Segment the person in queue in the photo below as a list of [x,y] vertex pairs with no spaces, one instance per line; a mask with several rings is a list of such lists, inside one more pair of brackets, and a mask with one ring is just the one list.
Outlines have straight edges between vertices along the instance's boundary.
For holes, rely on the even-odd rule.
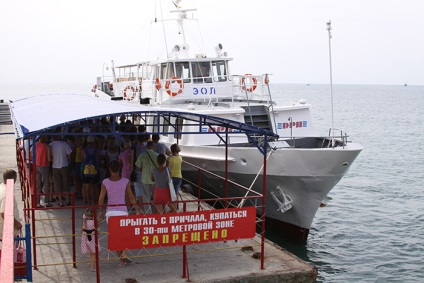
[[130,176],[133,169],[134,159],[134,155],[133,151],[131,147],[131,141],[127,139],[126,138],[123,142],[123,151],[119,154],[118,158],[122,169],[121,170],[121,176],[125,178],[130,179]]
[[163,154],[159,154],[157,157],[157,164],[159,165],[151,170],[151,181],[155,182],[154,189],[154,203],[156,207],[158,213],[165,213],[165,208],[168,204],[169,206],[172,212],[176,211],[174,204],[170,204],[168,203],[172,201],[170,193],[169,181],[173,180],[168,169],[166,166],[166,156]]
[[[40,195],[43,191],[46,195],[51,193],[50,188],[49,175],[50,177],[51,152],[50,146],[49,146],[47,136],[41,136],[36,144],[36,163],[35,161],[36,169],[36,177],[37,199],[37,207],[39,208],[43,206]],[[47,195],[44,199],[44,207],[52,207],[51,200],[51,195]]]
[[[140,154],[135,164],[137,171],[142,172],[141,176],[142,188],[142,202],[146,203],[151,201],[153,198],[153,193],[154,181],[151,180],[151,170],[157,166],[157,158],[158,154],[154,150],[154,145],[153,141],[148,141],[146,145],[146,151]],[[153,211],[151,210],[150,205],[144,205],[144,213],[152,213]]]
[[[106,216],[106,221],[108,221],[109,217],[118,216],[128,216],[128,210],[125,201],[126,197],[130,200],[131,205],[135,205],[136,215],[141,213],[136,205],[136,201],[131,189],[130,183],[129,179],[120,176],[119,172],[120,168],[119,162],[115,160],[112,160],[109,169],[111,173],[110,177],[103,180],[99,197],[98,204],[100,208],[100,213],[99,222],[103,221]],[[117,253],[119,257],[120,261],[119,266],[124,266],[132,261],[125,255],[125,250],[118,250]],[[108,200],[106,214],[104,214],[103,210],[103,206],[106,195]]]
[[[70,174],[69,167],[69,163],[70,157],[72,150],[68,144],[58,135],[59,131],[56,131],[56,134],[52,136],[53,140],[50,144],[53,173],[53,177],[54,187],[55,192],[64,193],[68,193],[70,192],[69,181]],[[70,205],[70,194],[65,194],[65,200],[64,202],[62,194],[59,194],[59,206],[62,207],[66,205]]]
[[[99,180],[99,167],[98,167],[100,156],[100,151],[96,148],[95,137],[91,135],[87,137],[87,144],[80,153],[80,157],[83,161],[81,171],[82,186],[82,190],[83,200],[84,204],[88,204],[95,203],[98,197],[98,189],[97,185]],[[90,168],[90,170],[87,169]]]
[[154,147],[154,151],[158,153],[159,154],[163,154],[168,155],[168,156],[172,154],[170,148],[165,144],[161,142],[160,141],[160,136],[157,134],[153,134],[152,137],[152,141],[153,141],[155,146]]
[[101,250],[100,246],[96,244],[96,242],[92,233],[96,230],[95,223],[93,216],[93,208],[87,208],[83,216],[83,221],[81,229],[82,233],[81,240],[81,252],[84,254],[89,254],[90,260],[90,271],[95,272],[96,248],[99,252]]
[[182,163],[182,157],[178,154],[181,150],[178,144],[172,144],[171,149],[172,155],[168,157],[167,162],[167,164],[170,169],[171,174],[174,187],[177,198],[180,187],[182,183],[182,173],[181,169]]
[[142,153],[146,151],[146,147],[147,141],[145,143],[145,135],[138,135],[136,141],[137,141],[134,148],[135,154],[134,166],[133,167],[136,173],[136,179],[134,183],[134,186],[137,203],[142,203],[143,201],[143,196],[142,191],[143,193],[142,180],[142,172],[136,169],[135,163],[138,158],[141,154]]

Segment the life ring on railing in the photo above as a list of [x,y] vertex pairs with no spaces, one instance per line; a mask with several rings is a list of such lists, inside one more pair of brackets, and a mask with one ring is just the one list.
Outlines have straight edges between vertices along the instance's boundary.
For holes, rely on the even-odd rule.
[[[133,86],[127,86],[124,88],[123,95],[124,99],[129,100],[130,100],[134,99],[136,92],[136,91]],[[128,95],[127,93],[128,91]]]
[[249,79],[251,82],[252,83],[248,85],[253,85],[250,87],[246,87],[245,84],[245,78],[244,76],[251,76],[251,74],[245,74],[240,81],[241,88],[243,91],[246,90],[249,92],[253,92],[257,87],[257,79],[254,77],[250,77],[246,79]]
[[[182,79],[174,76],[170,79],[166,80],[165,87],[167,93],[171,96],[175,96],[182,93],[183,87],[183,83]],[[180,85],[177,91],[171,91],[170,88],[171,83],[175,82]]]
[[157,90],[159,91],[161,88],[161,84],[159,78],[156,78],[155,81],[155,85]]

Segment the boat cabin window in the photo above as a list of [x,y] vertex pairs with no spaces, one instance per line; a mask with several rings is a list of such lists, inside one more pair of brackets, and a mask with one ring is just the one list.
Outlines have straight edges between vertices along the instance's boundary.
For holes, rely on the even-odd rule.
[[176,76],[182,79],[184,83],[190,83],[190,72],[189,63],[187,62],[176,62],[175,65],[176,72]]
[[147,63],[143,63],[141,67],[142,71],[141,69],[142,79],[145,80],[150,79],[149,75],[149,71]]
[[161,64],[161,77],[159,78],[166,79],[170,78],[174,76],[175,76],[174,69],[174,63],[172,62],[168,63],[165,63]]
[[196,83],[211,83],[212,81],[211,77],[210,76],[210,71],[211,67],[210,66],[210,62],[191,62],[193,82]]
[[220,82],[227,81],[228,74],[227,73],[226,62],[224,61],[215,61],[213,62],[212,63],[212,70],[215,83],[216,81]]

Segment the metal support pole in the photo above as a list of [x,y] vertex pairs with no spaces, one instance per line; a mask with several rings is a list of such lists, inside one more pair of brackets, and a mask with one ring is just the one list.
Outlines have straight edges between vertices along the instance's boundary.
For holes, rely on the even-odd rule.
[[228,204],[228,199],[227,201],[228,195],[228,127],[226,127],[226,136],[225,143],[226,141],[225,150],[225,196],[224,194],[225,199],[226,199],[224,203],[225,203],[225,208],[227,208]]
[[201,176],[202,174],[201,169],[198,169],[198,197],[197,195],[198,199],[198,211],[202,210],[201,209],[200,199],[201,197]]
[[188,265],[187,260],[186,245],[184,245],[183,248],[183,273],[182,278],[186,278],[188,277],[187,272],[188,274]]
[[332,124],[331,129],[332,127],[331,140],[332,141],[331,143],[333,148],[335,146],[334,139],[334,120],[333,101],[333,92],[332,73],[332,65],[331,46],[331,37],[332,39],[331,30],[331,21],[330,21],[328,22],[327,23],[327,27],[329,39],[329,57],[330,77],[330,88],[331,102]]
[[34,177],[29,180],[33,180],[32,187],[31,196],[32,204],[31,202],[32,208],[38,207],[37,206],[37,200],[39,196],[39,194],[37,188],[37,183],[36,164],[36,154],[35,137],[29,139],[29,143],[32,139],[32,144],[29,144],[29,149],[31,153],[30,147],[31,148],[32,146],[32,157],[29,162],[30,170],[29,170],[30,172],[32,168],[32,172],[29,173]]
[[30,225],[31,224],[27,223],[25,225],[25,236],[26,250],[27,268],[27,278],[26,276],[27,282],[33,282],[32,273],[32,264],[31,255],[32,257],[31,250],[31,239],[30,235],[31,235]]
[[99,283],[101,282],[100,277],[100,271],[99,252],[99,248],[98,229],[97,212],[97,208],[95,207],[93,208],[94,226],[95,230],[94,231],[95,251],[96,257],[96,282]]
[[72,215],[72,251],[73,263],[73,267],[76,268],[76,239],[75,235],[76,231],[75,224],[75,202],[74,195],[73,193],[71,194],[72,200],[72,207],[71,211]]
[[262,200],[262,216],[261,214],[262,222],[261,245],[261,269],[265,269],[264,263],[265,253],[265,245],[264,247],[265,239],[265,212],[266,208],[265,204],[266,200],[266,179],[267,159],[267,152],[268,136],[266,133],[265,136],[264,149],[263,170],[263,190],[262,195],[263,193]]

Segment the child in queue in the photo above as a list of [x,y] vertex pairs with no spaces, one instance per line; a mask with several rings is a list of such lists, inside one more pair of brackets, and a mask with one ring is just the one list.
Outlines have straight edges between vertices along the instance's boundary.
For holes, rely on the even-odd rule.
[[100,250],[100,246],[96,245],[95,240],[92,234],[96,230],[94,221],[93,212],[93,208],[87,208],[83,217],[83,223],[81,229],[82,230],[81,249],[82,253],[85,254],[89,253],[90,257],[90,271],[95,272],[96,249]]

